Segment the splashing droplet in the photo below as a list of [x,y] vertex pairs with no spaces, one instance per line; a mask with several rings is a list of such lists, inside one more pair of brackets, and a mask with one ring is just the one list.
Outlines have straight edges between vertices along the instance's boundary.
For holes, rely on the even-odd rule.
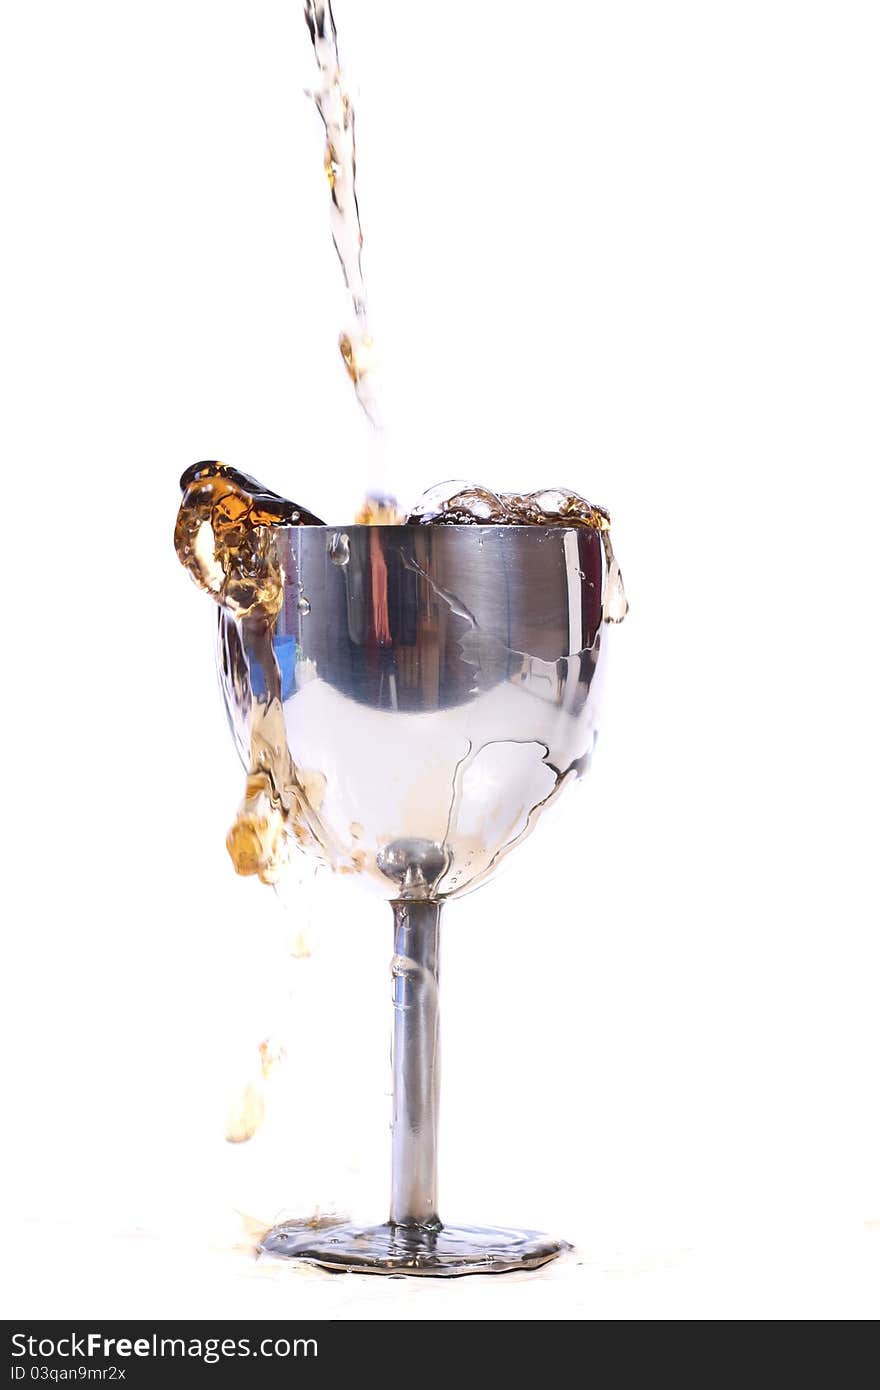
[[603,622],[618,624],[623,622],[629,610],[629,606],[624,587],[620,567],[614,554],[609,531],[604,531],[602,537],[607,566],[607,573],[602,612]]
[[225,1138],[229,1143],[240,1144],[249,1141],[262,1125],[265,1113],[265,1101],[260,1088],[254,1083],[249,1083],[231,1108],[227,1118]]
[[329,547],[329,555],[331,562],[340,567],[346,566],[350,559],[350,541],[347,532],[335,532],[331,539]]

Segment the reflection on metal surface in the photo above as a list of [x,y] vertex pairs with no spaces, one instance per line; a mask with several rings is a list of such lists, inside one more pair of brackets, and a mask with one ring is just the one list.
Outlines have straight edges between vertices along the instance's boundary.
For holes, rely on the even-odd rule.
[[494,1273],[539,1267],[570,1247],[567,1243],[536,1232],[493,1227],[443,1226],[433,1230],[390,1223],[366,1228],[348,1224],[331,1225],[321,1230],[295,1223],[279,1225],[264,1238],[260,1248],[264,1254],[302,1261],[335,1272],[452,1276],[478,1273]]
[[[237,623],[221,609],[218,671],[237,747],[251,761],[254,705],[270,728],[263,770],[271,779],[270,796],[297,842],[341,873],[355,874],[388,900],[402,895],[400,881],[390,871],[397,845],[419,841],[434,848],[437,872],[418,896],[444,899],[470,891],[488,878],[509,851],[525,837],[564,786],[586,771],[594,745],[607,632],[602,612],[610,575],[600,531],[557,527],[349,527],[345,533],[317,526],[274,531],[275,546],[285,585],[272,634],[251,618]],[[259,831],[266,807],[253,810]]]

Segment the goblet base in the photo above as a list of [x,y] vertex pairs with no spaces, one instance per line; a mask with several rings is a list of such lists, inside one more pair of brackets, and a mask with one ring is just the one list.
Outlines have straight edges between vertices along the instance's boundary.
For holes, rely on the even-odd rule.
[[303,1262],[336,1272],[453,1277],[469,1274],[490,1274],[537,1268],[571,1247],[567,1242],[533,1231],[493,1227],[441,1226],[437,1228],[386,1224],[369,1227],[345,1224],[316,1228],[294,1223],[282,1223],[267,1233],[261,1244],[261,1253]]

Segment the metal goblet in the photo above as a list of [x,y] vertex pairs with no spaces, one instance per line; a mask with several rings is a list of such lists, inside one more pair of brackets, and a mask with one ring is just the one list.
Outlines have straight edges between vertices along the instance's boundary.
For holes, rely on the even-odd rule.
[[[275,694],[282,704],[289,751],[311,846],[339,872],[347,872],[391,902],[394,920],[393,1104],[391,1206],[388,1222],[367,1228],[344,1224],[318,1230],[287,1223],[265,1236],[263,1250],[337,1270],[450,1276],[537,1267],[566,1248],[565,1242],[532,1231],[444,1225],[438,1216],[437,1127],[439,1088],[438,947],[442,906],[485,882],[565,788],[588,768],[596,736],[597,710],[607,647],[602,605],[608,571],[600,535],[591,529],[529,526],[278,527],[275,536],[286,596],[272,634]],[[218,665],[232,730],[246,761],[254,702],[268,698],[264,662],[249,646],[246,631],[221,609]]]

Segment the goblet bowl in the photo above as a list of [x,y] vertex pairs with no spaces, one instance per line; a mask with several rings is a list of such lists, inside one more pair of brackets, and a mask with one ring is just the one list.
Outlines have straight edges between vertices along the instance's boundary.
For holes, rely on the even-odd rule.
[[[279,559],[285,579],[285,599],[273,631],[286,730],[315,849],[337,871],[358,874],[364,884],[389,899],[419,896],[443,901],[484,883],[567,784],[586,771],[593,751],[606,646],[602,614],[604,559],[600,536],[592,530],[515,526],[352,527],[342,531],[318,526],[277,530]],[[219,671],[232,729],[245,763],[249,756],[249,718],[256,680],[235,621],[221,608]]]

